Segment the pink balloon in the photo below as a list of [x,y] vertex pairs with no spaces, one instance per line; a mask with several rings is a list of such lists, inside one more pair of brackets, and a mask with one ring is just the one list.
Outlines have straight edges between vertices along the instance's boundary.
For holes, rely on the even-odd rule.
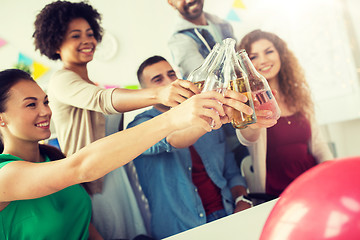
[[301,175],[290,184],[281,195],[271,212],[265,224],[261,235],[260,240],[320,240],[324,239],[339,240],[343,240],[360,239],[360,157],[351,157],[323,163],[312,168]]

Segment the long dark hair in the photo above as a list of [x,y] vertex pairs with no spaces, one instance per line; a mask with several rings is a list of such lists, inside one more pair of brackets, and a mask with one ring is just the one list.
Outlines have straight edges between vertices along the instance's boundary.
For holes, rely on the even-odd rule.
[[[66,157],[59,149],[53,146],[45,144],[39,144],[39,148],[40,154],[44,156],[48,156],[49,157],[51,161],[58,160],[62,159]],[[2,153],[4,149],[4,147],[2,141],[0,141],[0,153]]]
[[66,157],[59,149],[53,146],[46,144],[39,144],[39,148],[41,155],[45,156],[45,155],[49,157],[51,161],[62,159]]

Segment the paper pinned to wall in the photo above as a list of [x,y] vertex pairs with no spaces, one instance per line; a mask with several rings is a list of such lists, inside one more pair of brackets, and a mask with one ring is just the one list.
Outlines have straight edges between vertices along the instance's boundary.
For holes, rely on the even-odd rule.
[[242,0],[234,0],[233,4],[233,8],[237,8],[246,9],[246,8]]
[[18,58],[18,63],[21,63],[27,66],[31,66],[33,64],[33,60],[29,57],[21,53],[19,53]]
[[36,61],[34,61],[33,64],[33,76],[34,80],[36,80],[45,74],[49,69],[50,68]]
[[234,9],[231,9],[228,14],[226,19],[232,21],[236,21],[240,22],[241,20],[237,14]]

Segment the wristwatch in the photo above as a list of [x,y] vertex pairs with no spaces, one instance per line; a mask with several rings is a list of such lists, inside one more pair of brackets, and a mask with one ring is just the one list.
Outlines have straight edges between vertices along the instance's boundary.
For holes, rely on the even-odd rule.
[[235,204],[236,206],[238,202],[243,201],[251,205],[252,207],[253,205],[253,204],[250,198],[246,196],[242,195],[238,196],[235,200]]

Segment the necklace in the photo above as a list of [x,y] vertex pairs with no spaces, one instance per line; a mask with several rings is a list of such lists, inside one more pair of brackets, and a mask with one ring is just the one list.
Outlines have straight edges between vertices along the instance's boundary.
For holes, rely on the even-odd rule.
[[288,117],[291,117],[289,116],[285,116],[283,117],[287,124],[290,125],[292,124],[291,119],[290,121]]

